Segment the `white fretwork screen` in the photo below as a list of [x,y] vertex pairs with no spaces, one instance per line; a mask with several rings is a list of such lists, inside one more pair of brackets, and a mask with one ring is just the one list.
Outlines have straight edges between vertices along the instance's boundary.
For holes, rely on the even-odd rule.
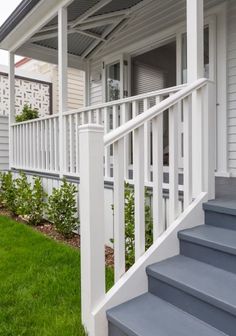
[[[24,77],[16,76],[15,79],[15,102],[16,114],[21,113],[24,106],[26,104],[39,111],[39,115],[42,116],[48,115],[52,113],[52,83],[46,82],[30,79]],[[0,115],[8,115],[9,103],[9,90],[8,75],[4,73],[0,73]]]

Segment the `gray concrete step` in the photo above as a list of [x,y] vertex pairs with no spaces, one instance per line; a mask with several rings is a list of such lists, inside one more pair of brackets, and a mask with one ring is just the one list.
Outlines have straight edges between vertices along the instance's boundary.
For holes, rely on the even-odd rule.
[[147,293],[112,309],[107,312],[107,315],[109,323],[109,335],[114,336],[175,336],[223,336],[225,334],[206,324],[189,314],[172,305],[152,294]]
[[149,285],[149,292],[189,313],[231,336],[235,336],[236,326],[236,275],[205,263],[180,255],[158,263],[148,266],[147,270]]
[[180,253],[185,256],[196,259],[200,261],[204,262],[223,269],[227,271],[236,273],[236,231],[217,227],[209,225],[203,225],[190,229],[181,231],[177,234],[180,240]]
[[236,230],[236,201],[234,200],[235,201],[230,200],[230,201],[225,200],[224,202],[221,200],[216,200],[205,203],[203,206],[205,213],[205,224],[232,230]]

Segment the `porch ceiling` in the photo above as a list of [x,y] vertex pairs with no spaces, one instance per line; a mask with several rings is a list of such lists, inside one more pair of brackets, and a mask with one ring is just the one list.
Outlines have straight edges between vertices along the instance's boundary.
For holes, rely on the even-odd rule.
[[[102,43],[109,39],[115,30],[126,22],[137,5],[148,2],[147,0],[78,0],[74,0],[68,7],[68,53],[72,55],[79,56],[85,58]],[[29,39],[28,44],[49,48],[51,50],[55,50],[58,48],[57,27],[57,16],[56,16]],[[26,13],[27,15],[41,0],[23,0],[17,8],[3,25],[0,29],[0,43],[4,40],[11,31],[16,28],[20,21],[27,19]]]
[[[65,0],[64,3],[69,3],[68,8],[68,52],[74,66],[84,68],[85,64],[84,60],[90,56],[105,43],[112,38],[114,33],[119,31],[127,25],[127,21],[131,21],[142,8],[153,2],[163,6],[163,0],[73,0],[71,3],[70,0]],[[50,16],[46,19],[46,14],[42,15],[40,19],[45,18],[45,22],[44,26],[38,24],[39,29],[33,29],[32,34],[28,34],[27,29],[32,27],[33,20],[28,17],[34,12],[34,17],[38,20],[39,14],[37,15],[38,6],[45,9],[49,3],[48,0],[23,0],[17,8],[0,28],[0,48],[9,50],[13,44],[12,49],[20,55],[54,63],[57,62],[58,36],[58,22],[57,15],[54,17]],[[205,9],[225,0],[204,0]],[[186,0],[178,0],[182,10],[184,8]],[[22,33],[26,35],[22,37],[23,43],[15,42],[21,40]],[[57,4],[57,0],[49,0],[53,3]],[[20,26],[28,28],[19,30]],[[16,49],[13,48],[16,44]],[[9,37],[10,42],[7,41]]]

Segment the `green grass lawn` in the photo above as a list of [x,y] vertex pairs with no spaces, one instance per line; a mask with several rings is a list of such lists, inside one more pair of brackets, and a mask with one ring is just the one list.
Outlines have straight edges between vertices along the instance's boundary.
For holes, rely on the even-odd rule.
[[[67,336],[84,335],[83,328],[81,324],[80,287],[80,255],[77,250],[63,244],[55,242],[23,224],[18,223],[5,217],[0,217],[0,336]],[[113,282],[113,274],[112,270],[107,270],[107,287],[109,288]]]

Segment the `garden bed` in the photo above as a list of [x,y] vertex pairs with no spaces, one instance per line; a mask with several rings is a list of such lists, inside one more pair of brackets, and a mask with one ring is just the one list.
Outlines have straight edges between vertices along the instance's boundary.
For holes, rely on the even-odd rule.
[[[66,238],[61,234],[57,231],[54,225],[46,221],[44,221],[41,225],[31,227],[38,231],[47,236],[48,236],[54,240],[61,242],[78,249],[80,248],[80,238],[79,234],[74,233],[70,238]],[[105,246],[105,252],[106,266],[113,267],[114,265],[114,251],[111,247]],[[12,216],[9,211],[2,207],[0,209],[0,215],[6,216],[15,220],[18,222],[22,223],[27,225],[27,221],[17,216]]]

